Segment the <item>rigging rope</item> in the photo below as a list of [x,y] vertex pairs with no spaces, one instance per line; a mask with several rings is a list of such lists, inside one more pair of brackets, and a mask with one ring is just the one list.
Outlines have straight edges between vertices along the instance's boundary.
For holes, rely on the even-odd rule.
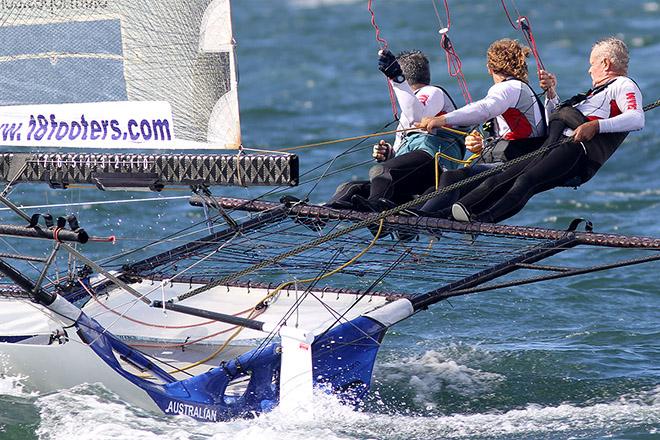
[[461,92],[467,105],[471,103],[472,99],[462,69],[462,62],[453,45],[448,35],[449,31],[451,28],[451,21],[449,9],[448,0],[444,0],[444,4],[447,23],[447,27],[442,27],[443,23],[438,8],[436,4],[436,0],[432,0],[432,2],[436,16],[441,28],[438,32],[441,36],[441,48],[445,51],[449,75],[457,80]]
[[424,195],[398,206],[384,211],[371,217],[311,241],[303,244],[291,250],[260,262],[234,273],[183,294],[172,300],[176,302],[190,298],[216,286],[225,284],[240,277],[279,262],[290,257],[314,248],[324,243],[335,239],[354,231],[368,226],[387,217],[398,213],[404,210],[415,207],[439,195],[445,194],[460,188],[473,182],[496,174],[508,167],[544,153],[566,141],[566,140],[543,147],[512,160],[499,165],[473,176]]
[[[558,273],[518,279],[512,281],[480,286],[457,290],[453,290],[444,295],[446,298],[462,295],[518,286],[544,281],[570,277],[585,274],[592,273],[656,261],[660,261],[660,255],[651,256],[619,261],[615,263],[592,266],[581,269],[572,269],[562,268]],[[536,266],[530,265],[532,269]]]
[[[387,41],[381,36],[381,31],[379,27],[376,22],[375,12],[374,12],[372,4],[373,0],[368,0],[367,8],[371,16],[371,23],[375,31],[376,40],[379,44],[380,50],[388,50],[389,45]],[[393,87],[389,79],[386,78],[387,85],[392,108],[393,116],[397,121],[399,118],[395,95]]]
[[[332,158],[323,172],[318,178],[316,182],[312,186],[305,196],[306,201],[312,193],[322,181],[326,177],[331,173],[330,171],[335,162],[342,156],[346,154],[346,152]],[[346,151],[356,150],[367,138],[361,140],[355,144]],[[380,129],[381,131],[388,127],[397,121],[395,120],[390,122],[385,125]]]
[[[189,199],[189,196],[174,196],[172,197],[160,197],[132,199],[97,201],[88,201],[76,203],[67,203],[55,204],[37,205],[21,206],[22,209],[52,208],[59,207],[67,207],[65,208],[92,205],[123,204],[144,202],[153,201],[158,201],[160,202],[170,200],[176,200]],[[6,211],[12,208],[0,208],[0,211]]]
[[[139,320],[119,313],[115,309],[104,304],[98,297],[93,290],[86,285],[83,281],[79,279],[78,282],[90,297],[101,307],[110,313],[120,316],[124,319],[143,326],[162,329],[186,329],[208,325],[217,323],[219,321],[211,320],[203,321],[195,323],[183,325],[167,325]],[[232,315],[235,316],[240,316],[250,312],[254,309],[250,308]],[[179,344],[171,345],[178,347],[188,345],[188,343],[181,343]],[[209,336],[202,338],[205,339]]]
[[384,221],[385,220],[381,219],[378,229],[369,245],[348,261],[344,263],[336,268],[317,277],[299,280],[290,281],[282,283],[262,299],[258,304],[265,304],[266,301],[278,294],[281,290],[294,284],[301,283],[317,282],[335,274],[339,272],[354,263],[374,246],[382,232]]
[[[369,245],[351,259],[336,268],[317,277],[300,280],[289,281],[282,283],[272,291],[262,298],[250,312],[247,319],[253,319],[264,312],[267,308],[259,306],[266,304],[267,301],[277,295],[283,289],[293,284],[314,282],[315,283],[339,272],[354,263],[374,246],[381,234],[383,228],[384,220],[381,220],[377,231]],[[230,342],[238,336],[242,332],[245,327],[238,327],[234,333],[216,350],[208,356],[191,364],[178,368],[170,373],[186,371],[194,367],[202,364],[215,358],[227,348]],[[229,331],[230,329],[217,333],[212,336]]]
[[521,15],[516,5],[514,0],[512,0],[513,6],[518,17],[515,22],[515,24],[507,8],[505,0],[501,0],[503,8],[509,22],[513,28],[522,32],[528,45],[530,48],[537,64],[537,73],[540,80],[540,75],[539,70],[546,70],[540,56],[532,30],[530,20],[525,16]]
[[457,159],[453,157],[439,151],[435,155],[434,159],[435,171],[435,187],[437,191],[439,187],[439,180],[441,172],[440,169],[440,158],[447,160],[467,166],[471,164],[473,160],[472,156],[467,160]]
[[[391,130],[350,137],[308,144],[285,148],[277,150],[279,152],[285,152],[308,148],[328,145],[373,137],[394,134],[401,132],[418,131],[421,129],[414,127],[411,128]],[[466,136],[470,133],[458,130],[448,127],[439,127],[440,130],[463,136]]]
[[643,111],[646,112],[659,106],[660,106],[660,99],[657,99],[656,101],[647,105],[643,107]]
[[[288,252],[260,262],[241,271],[230,274],[220,279],[211,282],[206,285],[188,292],[174,299],[176,301],[180,301],[196,295],[218,285],[225,284],[232,280],[270,265],[292,256],[313,248],[321,244],[349,233],[404,210],[425,202],[437,196],[456,190],[477,180],[485,178],[495,174],[507,167],[544,153],[560,143],[546,146],[501,165],[469,178],[443,188],[391,209],[382,212],[368,219],[360,221],[352,225],[304,244]],[[645,112],[660,106],[660,98],[654,102],[644,107]]]
[[[491,168],[483,172],[429,193],[390,209],[381,212],[361,221],[301,245],[291,250],[262,261],[237,272],[233,273],[176,297],[172,301],[177,302],[197,295],[213,287],[225,284],[240,277],[279,262],[290,257],[314,248],[324,243],[335,239],[354,231],[368,226],[400,212],[420,205],[440,195],[446,194],[477,181],[494,175],[509,167],[532,158],[539,156],[571,140],[571,138],[566,138],[557,142],[541,147],[536,150]],[[645,111],[658,107],[660,103],[660,99],[644,107]]]
[[[193,235],[195,231],[189,232],[185,235],[180,235],[184,232],[189,231],[198,226],[206,223],[206,220],[202,220],[183,229],[154,241],[149,240],[149,244],[113,255],[101,260],[103,264],[107,264],[116,260],[127,256],[154,246],[158,246],[164,242],[171,242],[176,240],[180,240],[187,235]],[[300,179],[311,174],[319,169],[332,162],[335,158],[347,155],[361,150],[365,148],[371,148],[371,146],[355,149],[360,144],[356,144],[349,147],[334,158],[321,163],[302,173],[299,177]],[[268,196],[291,190],[289,186],[279,186],[258,195],[257,197],[251,198],[251,201],[258,201]],[[360,163],[356,163],[331,173],[323,172],[326,177],[334,174],[357,166],[361,166],[373,161],[370,159]],[[301,180],[299,186],[318,181],[318,177],[312,177],[305,181]],[[396,121],[394,121],[385,125],[384,128]]]

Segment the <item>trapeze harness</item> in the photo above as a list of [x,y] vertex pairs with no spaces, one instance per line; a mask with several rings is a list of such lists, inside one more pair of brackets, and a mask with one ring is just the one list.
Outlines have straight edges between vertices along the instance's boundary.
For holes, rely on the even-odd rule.
[[[520,96],[515,107],[510,108],[497,118],[494,122],[505,121],[506,125],[499,123],[495,124],[491,123],[491,128],[497,125],[499,138],[491,146],[484,149],[477,163],[496,163],[508,161],[537,149],[542,145],[546,138],[547,132],[547,124],[544,117],[545,107],[538,95],[526,82],[511,77],[504,80],[503,82],[515,80],[526,86],[530,93],[529,95],[523,93],[523,89],[521,88]],[[537,120],[534,109],[539,109],[541,117]],[[532,121],[537,122],[532,125]]]
[[[398,145],[395,145],[396,156],[400,156],[407,153],[418,150],[426,151],[430,156],[434,157],[437,152],[442,150],[442,152],[457,159],[462,159],[466,151],[462,136],[447,132],[441,131],[435,134],[422,132],[410,131],[411,132],[399,133],[398,141]],[[444,105],[441,111],[432,116],[441,116],[455,110],[457,107],[453,99],[443,87],[436,85],[425,86],[413,92],[416,97],[425,87],[432,87],[440,90],[444,98]],[[452,168],[456,168],[457,164],[454,162],[448,162],[446,166]],[[400,128],[411,128],[405,127],[400,124]],[[419,97],[419,102],[423,102]]]
[[[589,141],[583,142],[566,142],[560,143],[544,154],[516,164],[485,180],[475,189],[459,200],[474,220],[493,223],[509,218],[519,212],[533,195],[560,186],[578,186],[590,180],[621,144],[630,130],[640,128],[628,124],[629,131],[610,132],[603,130]],[[573,133],[567,129],[573,130],[589,120],[606,119],[622,114],[615,99],[606,102],[606,95],[600,105],[594,106],[595,97],[605,91],[619,80],[625,81],[626,77],[617,77],[607,83],[571,98],[560,105],[558,110],[551,115],[549,123],[548,136],[544,146],[554,145]],[[626,93],[627,106],[626,110],[639,110],[636,96],[640,88],[635,86],[636,90]],[[585,116],[578,108],[588,111],[589,116]],[[611,126],[606,130],[613,130],[623,128]],[[641,124],[643,127],[643,112]]]

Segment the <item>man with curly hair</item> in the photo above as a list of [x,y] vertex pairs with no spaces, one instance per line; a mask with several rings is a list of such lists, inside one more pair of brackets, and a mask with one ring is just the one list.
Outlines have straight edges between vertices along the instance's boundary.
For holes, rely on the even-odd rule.
[[[482,172],[501,163],[539,147],[546,137],[545,110],[538,97],[528,83],[528,68],[526,59],[531,53],[531,49],[512,39],[501,39],[492,43],[487,51],[487,69],[494,83],[484,98],[441,116],[424,119],[419,126],[430,131],[449,125],[476,125],[491,121],[491,133],[495,138],[490,147],[484,150],[483,137],[476,131],[466,138],[466,148],[473,153],[482,155],[471,166],[443,173],[440,178],[440,187],[444,187]],[[463,195],[473,189],[476,185],[467,185],[460,189],[437,197],[427,202],[421,209],[427,215],[448,216],[451,205]],[[541,86],[546,88],[554,85],[554,76],[543,71]],[[558,100],[554,99],[546,102],[547,109],[552,109]]]

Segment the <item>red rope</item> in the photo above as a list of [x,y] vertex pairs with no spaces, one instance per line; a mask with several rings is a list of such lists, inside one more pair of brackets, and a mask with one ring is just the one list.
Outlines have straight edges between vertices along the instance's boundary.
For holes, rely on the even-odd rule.
[[503,8],[508,20],[513,28],[522,32],[527,43],[531,50],[537,65],[537,73],[540,80],[540,74],[538,74],[538,70],[546,70],[540,56],[532,30],[530,20],[525,16],[521,15],[514,3],[514,8],[518,17],[514,24],[514,22],[506,6],[505,0],[501,0]]
[[368,0],[368,10],[371,16],[371,23],[375,31],[376,35],[376,39],[379,44],[380,48],[384,50],[388,48],[388,43],[385,39],[381,37],[381,31],[376,22],[375,15],[372,5],[372,0]]
[[[442,35],[441,40],[441,48],[445,51],[449,75],[457,80],[461,92],[467,105],[472,102],[472,98],[468,88],[467,82],[462,70],[462,62],[451,41],[449,38],[448,34],[451,27],[451,20],[449,6],[447,0],[444,0],[444,4],[447,22],[446,28],[439,31]],[[433,5],[439,22],[441,23],[441,19],[434,0]]]
[[[155,348],[171,348],[182,347],[195,344],[200,342],[228,332],[233,331],[240,327],[236,325],[227,329],[216,332],[193,340],[189,340],[181,343],[165,344],[132,344],[130,345],[136,347]],[[253,319],[262,314],[264,310],[263,309],[253,314],[251,312],[248,316],[249,319]]]
[[[506,6],[505,0],[501,0],[502,5],[505,13],[512,27],[517,30],[520,30],[520,26],[519,21],[517,25],[512,19]],[[514,8],[516,9],[516,14],[517,12],[519,17],[521,16],[520,15],[517,9],[514,4]]]
[[460,58],[454,48],[447,34],[446,33],[442,35],[441,44],[446,53],[447,62],[449,75],[457,80],[460,90],[466,103],[467,104],[472,102],[472,98],[470,94],[466,80],[462,70],[462,63]]
[[[168,329],[182,329],[203,326],[219,322],[213,320],[205,321],[194,324],[178,326],[169,326],[150,323],[138,320],[121,314],[115,310],[108,307],[104,304],[100,302],[98,298],[83,282],[78,280],[83,287],[98,304],[110,312],[132,322],[149,327]],[[152,348],[158,347],[163,348],[177,348],[192,345],[219,335],[233,331],[239,327],[233,326],[228,328],[193,340],[189,340],[181,343],[163,344],[130,344],[135,347]],[[264,312],[260,311],[253,315],[254,309],[249,308],[232,316],[239,316],[249,312],[248,318],[253,318]]]
[[444,0],[445,11],[447,20],[447,30],[449,31],[451,27],[451,21],[449,9],[448,2],[447,0]]
[[113,236],[105,237],[91,237],[90,236],[89,241],[100,242],[109,242],[113,244],[116,244],[116,236],[112,235]]
[[195,344],[207,339],[232,331],[238,328],[237,325],[224,330],[220,331],[200,338],[179,343],[163,344],[131,343],[130,345],[133,347],[148,348],[176,348],[183,347]]
[[546,70],[539,54],[535,39],[533,35],[531,27],[531,23],[526,16],[520,16],[521,23],[527,23],[521,25],[524,34],[528,44],[530,47],[539,69]]
[[[379,44],[380,50],[387,50],[389,46],[387,41],[381,36],[381,31],[379,27],[376,22],[375,13],[373,9],[372,2],[374,0],[368,0],[368,10],[371,16],[371,23],[375,31],[376,39]],[[393,87],[389,79],[386,79],[392,108],[392,112],[395,119],[399,119],[397,106],[396,103],[396,99]]]

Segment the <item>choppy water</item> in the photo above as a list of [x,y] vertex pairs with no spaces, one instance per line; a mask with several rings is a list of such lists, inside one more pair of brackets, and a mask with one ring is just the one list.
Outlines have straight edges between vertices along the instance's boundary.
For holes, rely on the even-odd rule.
[[[395,327],[385,340],[376,369],[373,393],[359,412],[324,397],[296,421],[275,412],[254,419],[213,425],[155,416],[124,404],[94,384],[41,397],[21,388],[20,378],[0,378],[0,439],[156,439],[258,438],[389,439],[465,438],[474,439],[660,439],[660,289],[657,284],[657,265],[648,265],[463,298],[435,307]],[[392,119],[385,83],[376,67],[376,45],[365,0],[243,0],[234,2],[235,31],[239,45],[242,118],[245,145],[257,147],[282,147],[373,132]],[[660,96],[660,3],[654,1],[579,2],[562,0],[544,3],[518,0],[519,9],[530,17],[545,65],[560,76],[559,92],[564,97],[589,86],[587,55],[594,39],[612,34],[620,35],[631,45],[631,72],[650,103]],[[660,236],[660,183],[656,174],[660,163],[660,109],[648,114],[645,131],[633,134],[593,180],[578,190],[558,189],[536,197],[512,223],[563,227],[574,217],[592,218],[598,231]],[[519,36],[509,25],[497,0],[452,1],[452,38],[463,60],[472,95],[481,96],[490,85],[484,67],[484,51],[494,38]],[[454,82],[448,78],[436,35],[438,27],[431,1],[423,0],[374,1],[377,21],[394,51],[420,47],[432,57],[435,81],[448,87],[461,100]],[[106,230],[137,239],[136,225],[144,239],[154,237],[200,217],[181,200],[167,203],[177,219],[129,204],[81,208],[79,217],[90,230]],[[13,195],[23,203],[76,202],[121,196],[22,188]],[[368,165],[329,177],[314,193],[313,201],[325,200],[342,180],[366,174]],[[301,152],[303,172],[345,149],[347,144]],[[260,190],[215,189],[216,193],[254,198]],[[362,159],[353,156],[336,161],[336,170]],[[309,186],[290,192],[304,195]],[[0,219],[11,218],[0,210]]]

